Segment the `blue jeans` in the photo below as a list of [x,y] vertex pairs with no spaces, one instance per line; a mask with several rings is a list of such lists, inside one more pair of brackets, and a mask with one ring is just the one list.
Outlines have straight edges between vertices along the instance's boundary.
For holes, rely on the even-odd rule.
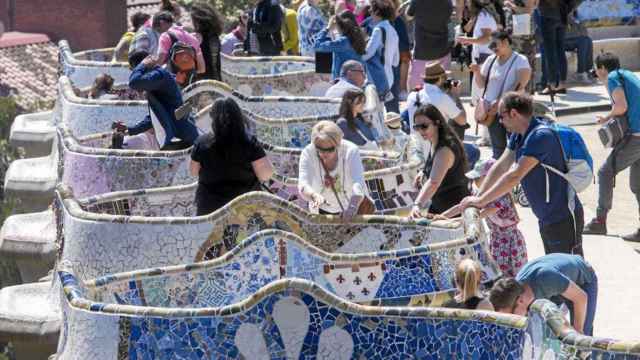
[[584,73],[590,71],[593,67],[593,42],[591,38],[587,36],[581,36],[575,37],[567,38],[565,42],[565,50],[570,51],[577,51],[577,73]]
[[566,25],[562,23],[560,19],[552,18],[541,16],[540,19],[544,50],[542,55],[545,62],[546,74],[546,78],[551,86],[559,85],[559,82],[565,81],[567,77],[567,60],[564,52],[565,46],[565,41]]
[[507,133],[506,128],[502,125],[501,120],[499,116],[498,116],[488,128],[491,142],[492,150],[494,159],[498,159],[502,154],[505,150],[507,145]]
[[394,81],[392,86],[390,90],[394,97],[394,99],[385,103],[385,107],[388,112],[400,113],[399,104],[399,100],[400,88],[399,84],[400,74],[400,66],[393,68]]
[[464,150],[466,154],[467,162],[468,162],[469,170],[473,169],[473,168],[480,157],[480,152],[479,148],[475,145],[471,143],[465,142],[463,142]]

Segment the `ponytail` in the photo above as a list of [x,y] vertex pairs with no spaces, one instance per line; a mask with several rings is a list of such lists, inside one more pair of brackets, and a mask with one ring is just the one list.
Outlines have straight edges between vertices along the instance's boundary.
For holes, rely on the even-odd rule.
[[480,290],[481,269],[478,263],[471,259],[468,258],[461,261],[456,268],[455,275],[455,280],[458,290],[458,294],[456,294],[455,299],[457,302],[462,303],[479,294]]

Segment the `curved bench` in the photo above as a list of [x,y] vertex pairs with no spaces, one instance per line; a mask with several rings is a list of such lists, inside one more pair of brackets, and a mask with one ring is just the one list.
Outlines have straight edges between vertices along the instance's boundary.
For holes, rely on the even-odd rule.
[[[486,256],[484,244],[477,238],[462,239],[404,249],[351,254],[339,254],[324,252],[293,233],[273,229],[258,232],[243,240],[227,253],[210,261],[106,275],[84,283],[90,291],[103,292],[103,301],[126,305],[165,306],[172,301],[169,294],[184,290],[153,288],[165,286],[188,289],[189,294],[181,294],[191,302],[174,304],[175,306],[212,307],[229,305],[249,296],[259,288],[279,279],[290,278],[301,278],[314,282],[332,293],[354,302],[384,304],[409,304],[412,300],[448,293],[453,294],[456,288],[449,270],[454,267],[457,259],[464,257],[472,258],[482,263],[483,269],[490,270],[482,274],[486,282],[490,282],[497,277],[492,259]],[[153,294],[148,297],[143,294]]]
[[[406,260],[397,266],[385,265],[389,271],[396,271],[397,275],[393,279],[409,284],[406,271],[413,268],[413,263],[431,264],[423,273],[433,281],[413,284],[406,289],[429,289],[426,296],[400,297],[396,285],[383,287],[395,303],[438,304],[449,298],[453,283],[450,273],[462,254],[478,259],[483,265],[487,281],[496,279],[498,271],[486,249],[485,237],[474,209],[466,214],[464,229],[459,222],[414,222],[403,218],[372,216],[357,219],[347,226],[334,216],[310,215],[298,207],[265,193],[252,193],[241,196],[215,213],[200,217],[185,217],[193,214],[193,186],[184,186],[173,189],[159,189],[114,193],[77,201],[66,191],[60,192],[58,204],[58,234],[62,250],[61,263],[70,265],[86,278],[104,276],[112,272],[129,271],[146,267],[172,265],[229,255],[232,248],[243,239],[261,230],[279,228],[293,231],[310,239],[313,244],[321,249],[315,252],[373,252],[384,250]],[[381,266],[375,269],[364,263],[361,268],[370,270],[377,277],[383,270]],[[348,276],[353,268],[348,267],[338,271],[346,271],[343,276]],[[420,252],[428,252],[431,260],[426,261]],[[415,245],[423,245],[420,251],[415,250]],[[336,270],[329,273],[338,276]],[[399,274],[406,268],[404,275]]]
[[[351,223],[345,224],[336,216],[312,215],[291,203],[267,193],[255,192],[242,195],[214,213],[194,218],[195,209],[193,203],[195,185],[165,189],[157,189],[122,192],[75,200],[68,190],[61,187],[58,192],[57,208],[63,231],[59,231],[58,240],[62,249],[61,260],[69,262],[83,278],[102,276],[108,273],[211,259],[224,255],[245,238],[259,231],[269,229],[281,229],[292,232],[324,251],[353,253],[400,249],[457,240],[473,243],[486,239],[478,219],[472,215],[467,216],[464,226],[455,222],[416,222],[392,216],[374,216],[358,217]],[[497,271],[487,266],[488,278],[495,278]]]
[[555,304],[550,301],[542,299],[534,302],[529,308],[523,355],[523,359],[615,359],[636,360],[640,359],[640,342],[626,341],[588,336],[579,333],[571,327],[564,315]]
[[74,85],[81,88],[91,86],[98,75],[105,73],[114,78],[115,83],[124,83],[128,82],[130,72],[129,65],[125,63],[112,62],[78,59],[72,52],[67,40],[61,40],[58,42],[59,52],[59,58],[62,74],[70,78]]
[[286,96],[323,96],[330,85],[331,77],[327,74],[316,74],[314,59],[302,57],[235,57],[221,54],[222,80],[238,91],[247,95],[259,96],[263,95]]
[[[320,120],[326,120],[337,121],[340,100],[321,97],[299,96],[278,97],[274,96],[247,96],[232,88],[226,84],[210,80],[198,82],[185,89],[185,98],[194,104],[207,103],[217,97],[230,97],[236,101],[247,116],[253,130],[262,142],[277,146],[299,148],[303,147],[310,143],[311,128]],[[365,92],[367,100],[363,116],[367,117],[377,131],[382,141],[389,144],[384,148],[391,151],[400,151],[409,140],[403,132],[393,132],[386,126],[384,108],[380,102],[374,88],[368,86]],[[209,113],[212,106],[208,105],[199,111],[196,116],[199,129],[210,129],[211,120]],[[207,96],[207,101],[201,101],[200,96]]]
[[202,308],[190,307],[188,293],[178,290],[169,300],[175,303],[184,300],[185,305],[178,308],[170,304],[160,307],[115,304],[109,301],[110,294],[82,286],[72,273],[62,271],[58,275],[64,284],[64,309],[68,323],[61,337],[56,360],[91,358],[99,353],[101,359],[157,358],[161,355],[203,358],[235,358],[258,359],[285,358],[365,359],[408,358],[460,358],[521,359],[525,318],[486,312],[431,308],[410,308],[362,306],[333,295],[315,283],[300,279],[279,280],[259,289],[251,296],[228,306]]

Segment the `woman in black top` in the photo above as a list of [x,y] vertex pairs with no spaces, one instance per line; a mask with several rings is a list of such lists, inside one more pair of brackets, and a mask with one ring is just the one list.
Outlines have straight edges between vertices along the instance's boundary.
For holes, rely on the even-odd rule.
[[339,111],[340,118],[337,120],[337,124],[344,133],[343,139],[350,141],[364,149],[371,150],[379,150],[376,141],[376,131],[371,124],[365,121],[362,115],[366,100],[364,92],[358,89],[349,89],[344,93]]
[[269,180],[273,173],[273,168],[264,151],[258,142],[255,136],[248,135],[246,121],[237,103],[231,98],[221,98],[214,101],[210,114],[212,121],[212,132],[202,135],[196,139],[191,155],[191,174],[198,177],[198,185],[196,196],[197,216],[207,214],[220,208],[236,197],[250,191],[260,190],[260,183]]
[[409,217],[416,218],[423,217],[422,211],[427,210],[434,214],[440,214],[458,203],[465,197],[470,195],[468,180],[465,175],[466,163],[466,157],[462,143],[437,108],[430,103],[421,107],[415,112],[413,130],[418,132],[420,136],[431,144],[431,148],[426,160],[424,170],[416,178],[415,182],[416,188],[420,187],[422,179],[426,179],[415,201]]
[[482,293],[480,287],[482,272],[480,264],[472,259],[468,258],[463,260],[457,265],[454,276],[457,292],[452,300],[444,304],[445,307],[450,307],[474,310],[483,310],[494,311],[494,308],[490,301]]
[[200,46],[205,62],[206,72],[198,75],[197,80],[208,79],[221,81],[221,64],[220,55],[221,49],[220,36],[223,30],[223,22],[221,17],[215,9],[209,3],[198,2],[193,5],[191,12],[191,17],[196,33],[200,36],[201,40]]

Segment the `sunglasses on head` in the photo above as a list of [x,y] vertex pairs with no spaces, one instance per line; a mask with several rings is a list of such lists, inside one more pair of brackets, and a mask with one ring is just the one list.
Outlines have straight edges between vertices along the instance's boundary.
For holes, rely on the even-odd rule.
[[318,151],[320,153],[332,153],[337,149],[335,148],[337,147],[333,146],[326,148],[321,147],[317,145],[314,145],[317,152]]
[[432,125],[428,124],[414,124],[413,127],[413,129],[418,131],[419,130],[425,130],[427,129]]

